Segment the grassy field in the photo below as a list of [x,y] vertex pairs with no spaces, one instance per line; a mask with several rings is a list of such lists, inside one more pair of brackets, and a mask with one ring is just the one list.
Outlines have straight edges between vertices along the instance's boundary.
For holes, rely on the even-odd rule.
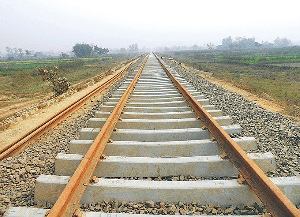
[[217,55],[217,57],[220,62],[231,63],[249,64],[252,65],[262,65],[278,63],[299,63],[300,61],[300,48],[296,47],[288,47],[286,48],[275,49],[271,49],[265,50],[267,49],[252,51],[236,52],[221,52],[223,53]]
[[69,59],[54,59],[36,60],[14,61],[8,61],[0,62],[0,74],[3,75],[11,75],[17,72],[21,72],[32,71],[37,67],[41,67],[46,65],[50,66],[54,66],[55,65],[60,67],[58,68],[72,68],[84,65],[90,63],[113,60],[113,57],[108,57],[87,58]]
[[295,67],[300,61],[300,47],[293,47],[291,48],[277,49],[250,51],[192,51],[172,52],[166,53],[166,54],[199,70],[207,71],[213,73],[214,77],[225,80],[239,87],[264,98],[270,99],[270,98],[274,100],[285,108],[285,113],[296,117],[300,117],[300,67]]
[[48,82],[43,81],[37,70],[34,68],[37,66],[46,66],[44,65],[52,66],[56,65],[59,69],[59,75],[67,78],[71,85],[97,75],[119,64],[123,61],[127,61],[135,56],[132,55],[108,55],[104,57],[92,58],[68,59],[33,60],[21,61],[0,62],[0,108],[11,105],[15,103],[22,102],[34,99],[42,98],[46,95],[52,92],[52,89]]

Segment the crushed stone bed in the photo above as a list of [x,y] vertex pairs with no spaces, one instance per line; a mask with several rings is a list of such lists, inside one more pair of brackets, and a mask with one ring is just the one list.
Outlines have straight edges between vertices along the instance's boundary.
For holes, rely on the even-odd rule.
[[238,206],[221,206],[217,204],[210,203],[206,204],[200,204],[196,202],[190,203],[189,204],[180,202],[178,203],[158,202],[148,201],[141,203],[130,202],[124,201],[120,202],[117,200],[113,201],[104,201],[94,204],[82,204],[81,210],[86,211],[113,213],[119,212],[122,213],[143,214],[167,215],[199,215],[203,214],[208,215],[223,215],[221,214],[228,215],[234,214],[239,215],[256,215],[266,213],[267,211],[265,208],[256,204],[253,206],[247,206],[242,204]]

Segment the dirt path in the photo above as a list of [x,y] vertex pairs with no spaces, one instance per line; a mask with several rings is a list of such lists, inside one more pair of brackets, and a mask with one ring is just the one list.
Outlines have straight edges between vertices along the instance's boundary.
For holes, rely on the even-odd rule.
[[[37,110],[35,113],[30,115],[26,118],[22,120],[16,122],[4,131],[0,131],[0,148],[4,147],[11,143],[24,134],[30,130],[34,128],[55,114],[60,110],[70,104],[74,102],[78,99],[86,94],[93,89],[102,84],[124,68],[126,66],[123,66],[110,75],[103,78],[103,79],[96,83],[63,99],[59,102],[53,104],[45,108]],[[73,118],[85,112],[85,109],[80,109],[73,115]]]
[[[196,73],[205,79],[212,83],[216,84],[229,91],[237,93],[241,95],[246,99],[250,101],[254,102],[263,108],[269,111],[274,112],[280,113],[285,116],[292,118],[295,122],[300,123],[300,119],[299,119],[295,117],[291,117],[285,114],[284,111],[284,107],[283,107],[274,101],[260,97],[247,91],[237,87],[232,84],[232,83],[221,80],[214,77],[210,74],[208,73],[194,72],[192,73]],[[185,64],[181,63],[181,66],[189,70],[191,67]]]
[[0,108],[0,121],[6,119],[6,118],[11,116],[18,111],[19,111],[41,101],[41,99],[36,99],[30,100],[26,99],[26,101],[22,101],[22,99],[18,99],[18,101],[12,105],[8,106],[7,106]]
[[199,73],[198,72],[199,75],[212,83],[217,84],[223,88],[232,92],[233,92],[237,93],[241,95],[246,99],[250,101],[254,102],[259,105],[263,108],[270,111],[275,112],[282,113],[284,110],[284,108],[278,104],[270,100],[269,100],[259,97],[258,96],[247,91],[239,88],[230,83],[223,80],[220,80],[216,78],[211,75],[207,75]]

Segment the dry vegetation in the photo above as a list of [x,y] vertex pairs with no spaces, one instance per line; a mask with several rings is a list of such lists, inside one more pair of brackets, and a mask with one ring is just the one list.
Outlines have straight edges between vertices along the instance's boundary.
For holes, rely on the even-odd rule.
[[257,50],[255,51],[192,51],[172,52],[166,53],[181,62],[183,62],[199,70],[211,72],[214,77],[230,82],[236,86],[246,90],[252,93],[267,99],[275,101],[285,108],[285,114],[300,118],[300,68],[296,66],[300,63],[300,48],[296,47],[288,49]]

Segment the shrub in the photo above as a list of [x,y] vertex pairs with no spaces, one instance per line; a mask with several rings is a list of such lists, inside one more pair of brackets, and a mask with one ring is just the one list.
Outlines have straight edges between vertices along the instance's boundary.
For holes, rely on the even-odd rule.
[[45,66],[43,67],[36,67],[42,77],[44,81],[48,81],[52,84],[52,88],[56,96],[60,95],[66,92],[69,88],[70,84],[65,77],[59,77],[58,72],[59,71],[57,66],[53,66],[52,70],[49,66]]

